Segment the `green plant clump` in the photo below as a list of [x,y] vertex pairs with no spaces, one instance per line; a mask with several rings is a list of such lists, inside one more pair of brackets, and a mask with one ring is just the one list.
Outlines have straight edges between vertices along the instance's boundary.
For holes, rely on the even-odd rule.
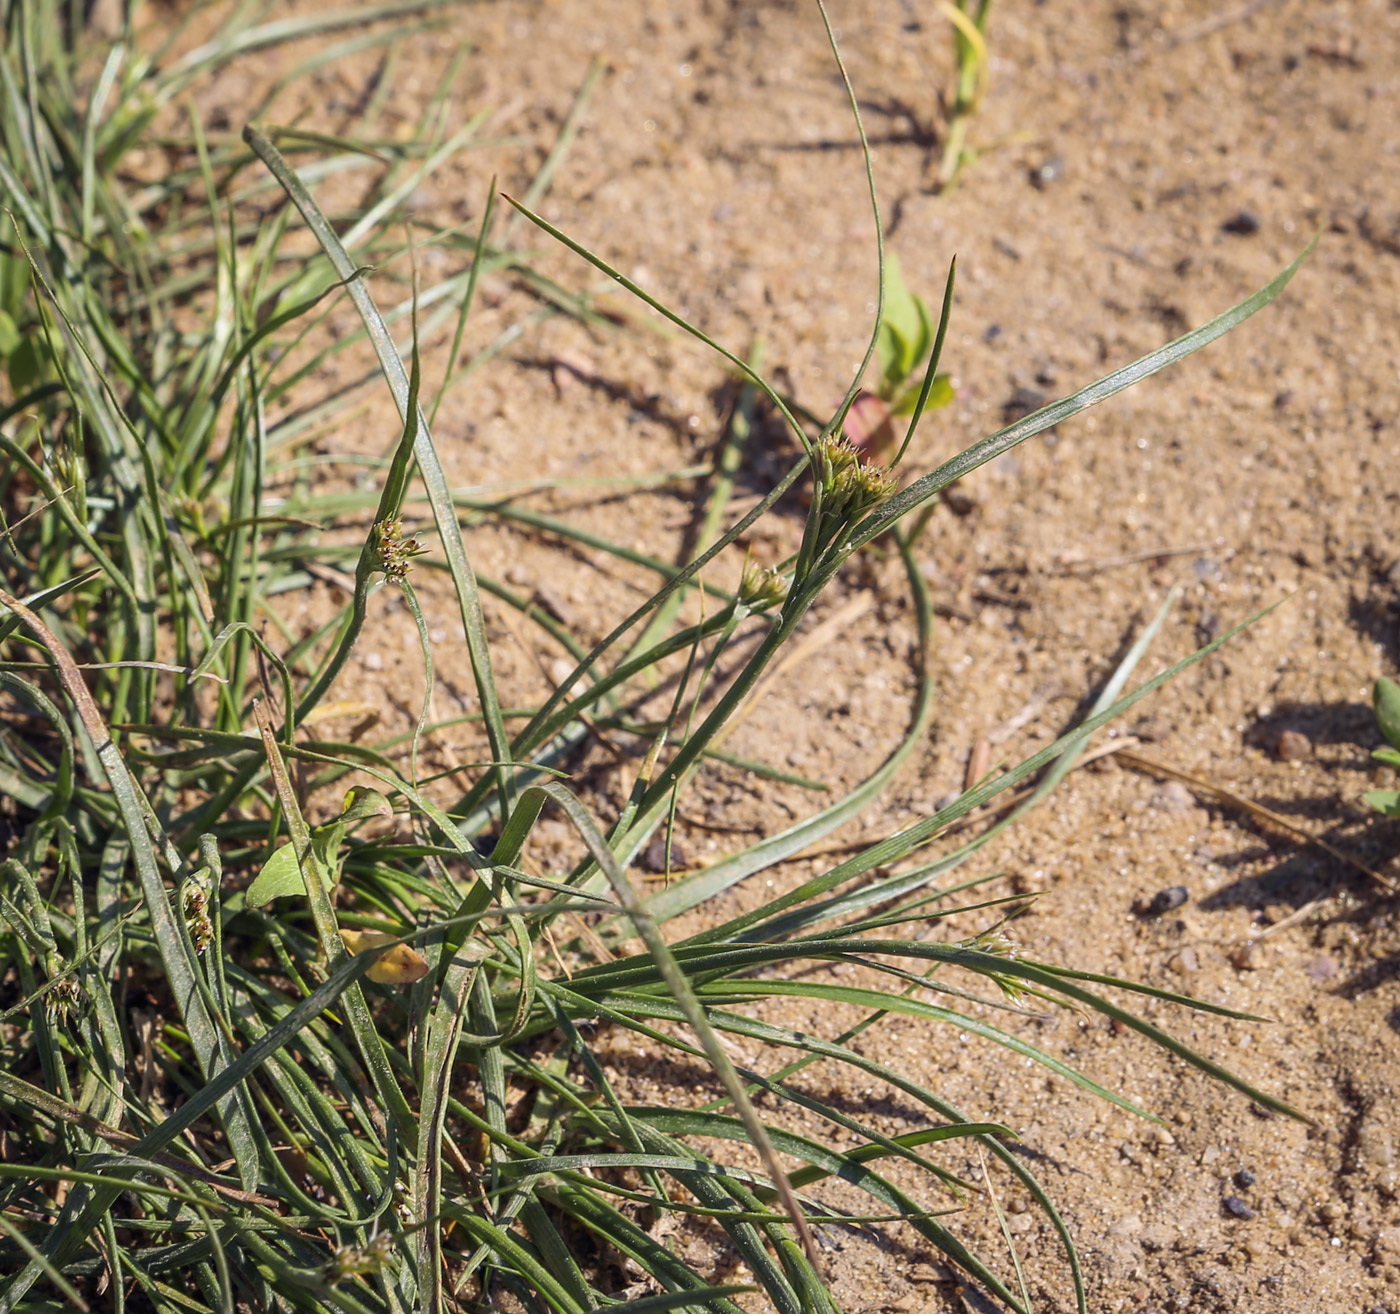
[[[779,832],[644,895],[628,872],[719,748],[724,731],[847,561],[879,540],[903,560],[922,655],[933,623],[910,528],[951,481],[1217,339],[1278,296],[1301,262],[1210,323],[986,438],[898,488],[899,464],[934,389],[951,296],[898,344],[901,388],[915,350],[928,364],[890,468],[870,464],[841,437],[860,374],[829,423],[808,427],[755,369],[711,343],[785,418],[802,453],[760,503],[720,534],[746,432],[738,423],[703,482],[708,533],[690,558],[672,564],[593,537],[586,541],[654,571],[658,588],[592,649],[471,564],[461,526],[488,512],[549,535],[582,535],[507,496],[483,502],[449,486],[434,443],[419,350],[391,334],[415,323],[406,284],[388,312],[372,299],[363,266],[381,265],[380,288],[408,262],[403,199],[482,124],[450,133],[435,110],[407,146],[367,137],[352,144],[251,126],[242,139],[170,134],[169,106],[194,76],[289,35],[282,25],[232,27],[193,55],[146,54],[131,33],[96,51],[49,5],[8,0],[0,49],[0,342],[10,390],[0,398],[0,826],[0,961],[3,1013],[0,1309],[327,1310],[738,1311],[745,1290],[786,1314],[835,1310],[814,1228],[903,1227],[1013,1310],[1028,1310],[1026,1287],[960,1238],[953,1212],[985,1198],[939,1156],[972,1149],[1031,1195],[1061,1237],[1078,1308],[1087,1300],[1069,1229],[1001,1123],[974,1115],[851,1043],[890,1012],[980,1037],[1127,1110],[1152,1116],[1021,1035],[1027,1002],[1101,1012],[1267,1107],[1294,1113],[1114,1000],[1135,994],[1234,1018],[1229,1009],[1036,960],[1005,929],[1022,900],[985,897],[949,874],[1001,825],[958,848],[933,844],[956,819],[1035,776],[1034,807],[1102,724],[1229,639],[1229,634],[1125,693],[1154,622],[1088,717],[1058,741],[943,808],[750,910],[681,938],[673,924],[829,833],[874,800],[922,740],[934,703],[923,655],[903,740],[868,779]],[[417,769],[434,724],[377,744],[320,738],[315,730],[379,589],[397,590],[430,652],[414,579],[431,570],[448,584],[465,632],[488,758],[455,801]],[[356,308],[403,426],[362,457],[375,491],[335,494],[318,486],[309,437],[357,404],[364,384],[314,395],[319,366],[341,347],[320,326],[342,296]],[[473,234],[418,232],[411,240],[458,253],[462,271],[418,291],[422,335],[452,329],[454,362],[479,273],[499,268],[540,297],[541,314],[589,310],[490,242],[491,204]],[[576,654],[575,670],[538,707],[502,708],[482,612],[487,591]],[[799,550],[772,570],[750,565],[689,624],[677,617],[701,573],[802,479],[812,494]],[[711,1103],[637,1104],[610,1078],[599,1046],[620,1032],[712,1074]],[[635,741],[638,767],[627,804],[604,823],[560,776],[595,725]],[[801,1069],[820,1059],[896,1089],[925,1110],[922,1124],[894,1137],[802,1084]],[[658,1223],[679,1215],[720,1226],[749,1277],[724,1286],[668,1246]],[[309,21],[290,35],[349,30],[321,56],[382,45],[387,70],[406,29],[356,26],[432,7],[397,4]],[[750,1006],[783,997],[852,1011],[862,1019],[831,1036],[766,1021]],[[326,218],[312,192],[337,172],[368,167],[377,180],[366,215]],[[348,600],[309,635],[294,631],[283,602],[333,569]],[[541,872],[528,855],[546,806],[578,837],[575,866]],[[683,330],[703,335],[533,212],[547,173],[518,209]],[[133,182],[129,152],[156,141],[173,166],[159,182]],[[943,918],[974,909],[986,928],[971,939],[928,934]],[[676,671],[674,704],[659,724],[633,714]],[[730,1060],[726,1036],[775,1058],[761,1072]],[[737,670],[700,709],[700,693],[737,652]],[[788,1108],[826,1129],[817,1137],[791,1131]],[[405,507],[434,530],[405,539]],[[646,1276],[624,1297],[619,1261]]]

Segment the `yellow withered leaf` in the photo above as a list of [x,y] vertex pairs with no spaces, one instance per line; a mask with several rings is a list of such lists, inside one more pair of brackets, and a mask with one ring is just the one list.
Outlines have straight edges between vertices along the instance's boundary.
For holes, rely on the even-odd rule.
[[[366,973],[369,980],[385,985],[408,985],[420,980],[429,970],[425,959],[408,945],[399,943],[384,951]],[[380,931],[341,929],[340,934],[347,951],[352,955],[391,943],[396,937]]]

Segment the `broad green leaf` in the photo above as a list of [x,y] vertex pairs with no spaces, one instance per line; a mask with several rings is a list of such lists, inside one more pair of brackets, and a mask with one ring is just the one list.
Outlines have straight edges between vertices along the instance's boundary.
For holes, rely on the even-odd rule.
[[383,794],[371,788],[357,787],[352,789],[346,794],[339,820],[346,823],[350,823],[375,817],[392,818],[394,814],[392,806]]
[[305,896],[306,888],[293,843],[289,842],[280,847],[272,854],[246,892],[245,899],[247,906],[254,908],[262,907],[276,898],[299,894]]
[[1400,791],[1390,790],[1378,790],[1366,793],[1363,797],[1366,802],[1387,816],[1400,819]]
[[889,252],[885,262],[884,310],[877,334],[876,349],[882,377],[881,393],[888,399],[912,373],[932,343],[933,327],[931,315],[921,299],[910,293],[903,280],[897,256]]
[[[940,372],[934,379],[924,406],[924,410],[944,408],[951,403],[955,396],[955,392],[948,374]],[[900,416],[912,415],[917,407],[922,385],[916,384],[906,390],[892,408],[892,414]]]
[[1374,760],[1392,766],[1400,767],[1400,750],[1382,747],[1374,750],[1371,755]]
[[[316,854],[331,875],[339,880],[339,850],[349,824],[374,817],[392,818],[394,809],[383,794],[371,788],[356,787],[346,793],[341,814],[332,822],[313,831],[312,840]],[[247,890],[245,900],[249,907],[258,908],[279,897],[306,894],[306,887],[293,843],[288,842],[274,852]],[[370,980],[380,979],[370,972]]]

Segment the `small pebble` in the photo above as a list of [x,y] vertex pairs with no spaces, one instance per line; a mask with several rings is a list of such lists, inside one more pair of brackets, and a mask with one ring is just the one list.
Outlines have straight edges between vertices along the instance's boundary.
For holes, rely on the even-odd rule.
[[568,352],[559,352],[550,363],[552,382],[557,394],[562,394],[580,380],[588,381],[594,378],[594,371],[590,362],[584,357]]
[[1152,804],[1161,810],[1174,813],[1181,813],[1191,808],[1194,803],[1194,797],[1185,785],[1177,781],[1170,781],[1155,790],[1151,797]]
[[1278,735],[1275,747],[1278,758],[1283,761],[1298,761],[1309,757],[1313,750],[1312,741],[1305,735],[1295,730],[1283,730]]
[[1259,963],[1259,957],[1256,941],[1250,941],[1232,948],[1229,953],[1229,960],[1236,969],[1242,971],[1248,971],[1257,970]]
[[1234,1174],[1234,1181],[1236,1185],[1242,1189],[1246,1189],[1254,1185],[1257,1180],[1255,1174],[1248,1169],[1241,1169]]
[[382,670],[384,665],[382,656],[377,652],[372,651],[364,654],[362,658],[362,664],[367,670],[377,672]]
[[[667,870],[667,841],[664,833],[653,838],[640,857],[639,864],[643,870],[653,874],[664,874]],[[670,844],[670,871],[683,870],[687,864],[687,856],[683,847],[679,840],[673,837]]]
[[1196,972],[1199,966],[1198,959],[1194,949],[1187,946],[1172,958],[1170,966],[1177,974],[1184,975]]
[[540,584],[535,589],[532,600],[545,612],[562,625],[571,626],[573,622],[573,612],[557,592],[547,584]]
[[1241,211],[1222,224],[1222,231],[1239,236],[1250,236],[1256,234],[1262,226],[1261,221],[1257,215],[1247,209]]
[[1019,385],[1003,405],[1003,416],[1008,424],[1037,410],[1048,402],[1047,394],[1038,389]]
[[1063,178],[1065,168],[1063,158],[1057,155],[1051,155],[1044,160],[1029,172],[1029,180],[1037,190],[1043,190],[1057,182]]
[[1336,975],[1338,968],[1336,960],[1330,957],[1323,956],[1311,960],[1304,965],[1304,970],[1308,977],[1319,982],[1330,979]]
[[1237,1218],[1248,1220],[1255,1217],[1255,1211],[1240,1197],[1232,1195],[1226,1197],[1223,1203],[1227,1212]]
[[1150,901],[1145,910],[1148,916],[1159,917],[1182,906],[1188,901],[1189,893],[1185,886],[1178,885],[1159,890]]
[[1388,1168],[1394,1165],[1396,1155],[1393,1139],[1388,1129],[1380,1122],[1372,1117],[1367,1117],[1362,1123],[1357,1132],[1357,1151],[1361,1158],[1381,1168]]

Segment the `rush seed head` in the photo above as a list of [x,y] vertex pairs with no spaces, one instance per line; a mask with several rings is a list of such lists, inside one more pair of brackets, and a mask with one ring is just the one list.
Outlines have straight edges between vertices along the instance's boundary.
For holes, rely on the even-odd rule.
[[895,476],[888,470],[877,465],[863,463],[860,453],[844,435],[831,434],[822,440],[817,450],[824,513],[850,524],[891,496],[896,486]]
[[786,593],[786,586],[781,572],[746,561],[738,593],[740,605],[750,609],[766,608],[780,604]]
[[378,1233],[365,1247],[339,1246],[324,1271],[327,1284],[333,1287],[348,1277],[379,1274],[384,1271],[392,1257],[392,1241],[390,1233]]
[[427,551],[416,537],[404,537],[402,522],[398,516],[376,522],[375,527],[381,566],[388,579],[399,582],[407,578],[412,558]]
[[67,973],[59,979],[49,991],[45,999],[46,1009],[50,1018],[66,1024],[71,1014],[81,1006],[84,996],[75,974]]

